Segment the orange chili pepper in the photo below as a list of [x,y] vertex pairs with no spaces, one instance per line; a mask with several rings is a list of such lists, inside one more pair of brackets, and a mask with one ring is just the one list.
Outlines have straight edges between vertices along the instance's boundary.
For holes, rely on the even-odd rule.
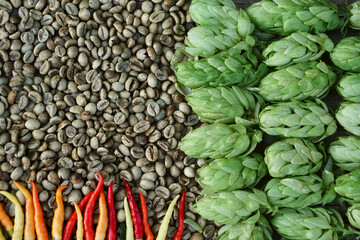
[[98,223],[96,229],[95,236],[94,240],[104,240],[106,237],[106,233],[108,225],[108,218],[106,202],[104,191],[105,190],[102,190],[99,196],[99,207],[100,213]]
[[146,239],[147,240],[153,240],[154,238],[154,236],[148,223],[148,217],[146,205],[145,199],[142,193],[140,191],[140,196],[142,212],[143,216],[142,217]]
[[56,192],[56,199],[57,207],[55,210],[53,218],[52,226],[52,230],[51,235],[52,233],[52,239],[57,240],[62,240],[62,234],[64,219],[64,205],[62,199],[62,190],[68,187],[68,186],[63,185],[58,188]]
[[25,221],[24,236],[24,240],[35,240],[36,238],[35,230],[34,217],[34,208],[33,199],[31,194],[30,191],[23,186],[19,183],[15,181],[13,181],[14,183],[18,188],[24,196],[26,201],[25,208]]
[[13,235],[14,228],[13,223],[3,207],[0,202],[0,223],[5,229],[7,233],[11,236]]
[[46,225],[44,220],[43,213],[39,199],[38,195],[38,191],[36,186],[34,182],[30,182],[32,183],[32,192],[34,207],[35,212],[34,217],[35,226],[37,238],[39,240],[49,240],[48,231],[47,233]]

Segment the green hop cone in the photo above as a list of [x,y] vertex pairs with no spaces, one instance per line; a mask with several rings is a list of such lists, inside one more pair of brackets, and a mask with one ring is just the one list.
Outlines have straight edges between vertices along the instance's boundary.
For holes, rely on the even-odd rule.
[[268,101],[272,102],[294,100],[304,100],[310,98],[320,98],[325,97],[336,80],[336,74],[323,62],[309,62],[307,63],[301,63],[284,68],[269,74],[260,81],[259,87],[259,93]]
[[341,78],[337,85],[337,90],[340,95],[346,100],[354,102],[360,103],[360,74],[348,74]]
[[345,137],[340,137],[335,141],[331,142],[329,147],[328,150],[329,153],[334,160],[336,165],[342,169],[349,171],[354,171],[352,170],[360,169],[360,137],[352,136],[343,136]]
[[220,158],[224,157],[229,158],[239,156],[245,156],[251,153],[259,142],[262,140],[262,135],[260,131],[248,129],[243,124],[237,124],[229,125],[216,123],[214,124],[206,125],[196,129],[186,135],[179,144],[179,148],[188,156],[196,158]]
[[338,67],[346,71],[355,72],[360,72],[360,37],[349,37],[342,39],[335,47],[332,52],[331,51],[330,57],[333,63]]
[[336,113],[336,118],[341,126],[343,126],[345,130],[346,130],[355,135],[360,136],[360,103],[344,102],[340,104],[340,106]]
[[285,207],[290,208],[295,208],[299,209],[320,204],[325,205],[325,204],[334,200],[337,194],[331,189],[329,191],[320,177],[314,174],[311,174],[307,176],[298,176],[290,178],[275,178],[270,180],[265,187],[265,191],[267,195],[269,203],[274,206],[281,208]]
[[197,202],[194,206],[195,211],[199,214],[205,219],[212,221],[215,221],[220,224],[234,224],[242,220],[248,219],[249,217],[262,209],[271,209],[267,201],[266,194],[262,191],[255,189],[245,191],[243,190],[224,191],[217,193],[206,195]]
[[191,88],[197,88],[205,86],[210,86],[212,87],[237,85],[241,87],[257,85],[260,80],[263,77],[268,73],[268,69],[266,65],[262,63],[258,66],[258,61],[255,55],[251,53],[251,47],[252,45],[244,41],[242,41],[235,46],[228,50],[217,54],[217,55],[195,61],[188,61],[180,63],[175,67],[175,73],[179,82],[184,85]]
[[336,179],[335,191],[341,196],[342,196],[344,200],[352,204],[359,203],[360,201],[360,169],[358,169],[346,174],[342,175]]
[[277,177],[282,178],[286,176],[293,176],[306,175],[310,173],[315,173],[321,168],[324,157],[323,149],[321,149],[321,145],[317,147],[312,143],[309,140],[297,138],[288,138],[276,142],[266,148],[265,152],[265,156],[264,160],[268,168],[269,174],[273,177]]
[[245,221],[239,222],[233,225],[226,225],[222,227],[219,231],[217,240],[272,240],[272,229],[269,223],[265,217],[259,213],[250,218]]
[[253,153],[245,157],[225,158],[217,159],[213,161],[209,164],[201,167],[198,173],[199,175],[198,182],[203,189],[202,192],[206,194],[214,193],[222,190],[226,190],[228,191],[250,187],[254,186],[266,175],[267,171],[266,166],[261,155],[256,153]]
[[318,33],[341,28],[344,24],[344,20],[339,18],[337,5],[328,0],[300,0],[302,1],[294,0],[263,0],[253,4],[249,7],[246,10],[251,20],[257,28],[265,32],[286,36],[294,32],[314,32]]
[[315,61],[319,59],[325,52],[331,52],[334,47],[332,40],[325,34],[321,33],[314,35],[304,32],[300,32],[298,33],[293,33],[289,36],[277,41],[273,42],[263,51],[264,63],[269,66],[274,67],[285,67],[297,63],[305,63],[311,61]]
[[360,204],[355,204],[353,205],[347,209],[346,216],[347,216],[349,221],[352,226],[358,229],[360,229]]
[[352,29],[360,30],[360,1],[358,1],[353,3],[348,7],[351,14],[352,14],[349,20],[350,22],[350,27],[354,28]]
[[245,123],[247,122],[252,123],[257,123],[260,110],[264,106],[265,102],[259,95],[252,93],[247,90],[234,86],[230,88],[225,87],[211,88],[201,88],[192,92],[192,93],[186,96],[189,104],[201,120],[212,123],[233,123],[241,121]]
[[269,135],[278,135],[288,137],[309,138],[314,141],[319,141],[335,133],[337,128],[336,122],[334,118],[330,113],[325,103],[318,99],[315,99],[315,102],[310,101],[298,102],[294,101],[274,104],[266,107],[262,110],[259,116],[260,128]]
[[295,209],[287,208],[282,208],[278,212],[270,221],[276,231],[283,237],[287,239],[302,240],[308,239],[309,240],[337,240],[347,235],[356,233],[355,230],[346,229],[340,213],[334,209],[314,208]]

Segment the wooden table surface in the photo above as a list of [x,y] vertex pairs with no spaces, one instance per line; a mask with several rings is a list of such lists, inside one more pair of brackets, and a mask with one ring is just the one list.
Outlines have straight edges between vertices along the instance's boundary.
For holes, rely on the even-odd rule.
[[[252,3],[260,1],[261,0],[234,0],[235,4],[239,7],[240,7],[244,8],[248,6]],[[333,2],[335,2],[338,6],[345,7],[346,3],[345,2],[347,1],[343,0],[333,0]],[[348,0],[348,4],[350,4],[356,1],[357,0]]]

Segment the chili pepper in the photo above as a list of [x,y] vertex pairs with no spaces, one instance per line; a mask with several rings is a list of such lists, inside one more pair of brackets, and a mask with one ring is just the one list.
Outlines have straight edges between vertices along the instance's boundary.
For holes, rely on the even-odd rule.
[[143,214],[142,219],[144,227],[146,238],[146,240],[153,240],[154,238],[154,236],[148,223],[148,217],[146,205],[145,199],[142,193],[140,191],[140,196],[142,212]]
[[14,225],[14,229],[12,237],[12,240],[21,240],[23,237],[24,219],[24,215],[21,204],[19,202],[16,197],[8,192],[4,191],[0,191],[0,194],[3,195],[11,201],[15,206],[15,214]]
[[75,209],[75,211],[77,215],[77,227],[76,236],[76,240],[83,240],[84,233],[83,224],[83,218],[82,214],[81,209],[75,201],[73,202]]
[[114,204],[113,191],[113,182],[111,182],[108,188],[108,194],[107,201],[109,212],[109,225],[107,235],[107,239],[110,240],[116,240],[117,221],[115,208]]
[[121,223],[119,229],[120,227],[120,240],[126,240],[126,223]]
[[97,186],[89,200],[89,201],[85,208],[84,217],[84,226],[85,236],[85,240],[94,240],[94,236],[93,221],[93,212],[95,205],[96,200],[98,197],[103,188],[104,178],[103,180],[103,176],[99,171],[98,175],[99,177],[99,181]]
[[36,238],[35,230],[34,217],[34,207],[32,195],[31,195],[30,191],[23,186],[19,183],[15,181],[13,181],[14,183],[24,196],[26,201],[25,208],[25,221],[24,236],[24,240],[35,240]]
[[39,240],[47,240],[49,239],[48,234],[46,227],[45,221],[44,220],[43,213],[39,199],[38,195],[38,191],[36,186],[34,182],[30,182],[32,183],[32,192],[34,207],[34,213],[35,211],[34,218],[35,226],[37,238]]
[[[77,215],[76,211],[74,211],[69,219],[66,224],[64,229],[63,236],[63,240],[70,240],[71,238],[72,232],[76,224],[77,219]],[[80,210],[82,211],[85,207],[90,198],[93,193],[93,191],[89,193],[80,201],[79,206]]]
[[170,221],[174,208],[175,205],[179,197],[179,195],[175,197],[170,204],[166,213],[160,226],[157,238],[155,239],[158,240],[165,240],[167,235],[168,227]]
[[6,240],[2,233],[1,229],[0,232],[0,240]]
[[128,199],[132,217],[134,225],[135,239],[138,240],[142,239],[143,237],[143,232],[144,230],[140,213],[139,209],[133,196],[130,188],[127,182],[123,179],[121,180],[124,182],[127,196]]
[[106,236],[106,232],[108,227],[108,213],[106,204],[106,200],[104,192],[104,190],[102,190],[99,196],[99,217],[97,226],[95,234],[95,240],[104,240]]
[[58,188],[56,192],[56,199],[57,207],[55,210],[53,218],[52,227],[52,232],[51,232],[53,240],[61,240],[62,238],[62,234],[64,218],[64,206],[62,198],[62,190],[68,187],[64,185]]
[[126,219],[126,240],[134,240],[134,235],[133,222],[130,210],[129,205],[127,198],[128,197],[125,197],[124,202],[124,207]]
[[3,207],[0,202],[0,223],[5,229],[7,233],[11,236],[13,235],[14,228],[13,223]]
[[179,209],[178,220],[179,222],[178,229],[175,235],[174,240],[181,240],[184,229],[184,215],[185,197],[185,191],[184,189],[181,198]]

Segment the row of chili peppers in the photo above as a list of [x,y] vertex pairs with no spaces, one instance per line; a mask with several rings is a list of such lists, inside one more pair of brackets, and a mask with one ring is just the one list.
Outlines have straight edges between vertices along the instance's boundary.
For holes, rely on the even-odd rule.
[[[98,173],[99,181],[95,190],[86,195],[78,204],[74,202],[75,211],[72,213],[63,230],[64,216],[64,205],[62,199],[62,191],[68,186],[60,186],[56,192],[56,199],[57,207],[55,210],[52,225],[51,235],[53,240],[70,240],[74,228],[77,224],[76,240],[82,240],[85,236],[85,240],[103,240],[106,238],[109,240],[116,240],[117,223],[113,192],[113,182],[109,184],[107,200],[103,189],[104,179],[101,173]],[[21,205],[15,196],[5,191],[0,191],[0,194],[9,199],[15,206],[15,217],[13,223],[0,203],[0,223],[5,229],[8,235],[14,240],[21,240],[24,235],[24,240],[33,240],[37,238],[39,240],[49,240],[48,234],[45,223],[36,185],[32,181],[32,194],[22,185],[14,181],[14,183],[25,197],[25,217]],[[133,240],[135,235],[135,240],[142,240],[144,230],[145,232],[146,240],[153,240],[154,236],[148,223],[147,209],[144,196],[140,193],[141,206],[142,210],[142,219],[138,207],[127,182],[122,179],[125,184],[125,187],[127,196],[124,200],[124,206],[126,218],[126,231],[125,236],[126,240]],[[179,197],[178,195],[171,203],[160,226],[158,234],[157,240],[165,240],[166,238],[168,227],[174,207]],[[178,220],[179,224],[174,240],[181,240],[184,229],[184,219],[185,189],[181,197]],[[95,232],[93,228],[93,213],[96,201],[99,197],[99,217],[97,226]],[[0,240],[5,240],[5,238],[0,229]],[[121,226],[119,234],[124,235],[123,231]],[[84,210],[84,218],[81,212]]]

